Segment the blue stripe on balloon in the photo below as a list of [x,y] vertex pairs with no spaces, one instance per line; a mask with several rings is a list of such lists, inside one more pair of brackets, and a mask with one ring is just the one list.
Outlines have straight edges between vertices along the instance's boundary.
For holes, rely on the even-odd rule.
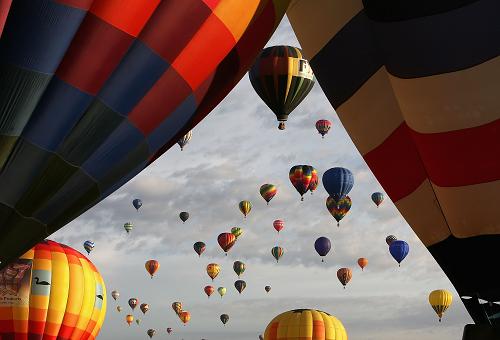
[[126,55],[105,85],[98,96],[104,103],[115,111],[123,115],[128,115],[137,104],[153,86],[169,66],[169,64],[156,54],[152,50],[139,40],[136,40]]
[[81,91],[56,77],[54,77],[51,81],[23,133],[22,136],[34,144],[46,150],[55,151],[63,140],[83,114],[92,101],[93,97]]
[[0,63],[7,63],[42,73],[53,74],[58,66],[85,16],[86,11],[47,0],[30,0],[28,1],[13,1],[0,42]]

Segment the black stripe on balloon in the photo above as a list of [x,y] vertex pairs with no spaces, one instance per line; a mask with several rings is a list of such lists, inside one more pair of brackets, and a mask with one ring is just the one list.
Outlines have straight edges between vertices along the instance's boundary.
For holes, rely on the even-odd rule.
[[500,22],[499,18],[500,8],[500,1],[485,0],[439,15],[424,17],[412,20],[387,23],[373,23],[373,29],[383,61],[390,73],[401,78],[416,78],[457,71],[477,65],[500,55]]
[[447,12],[478,1],[480,0],[421,0],[417,1],[386,0],[363,0],[364,7],[367,14],[372,20],[379,21],[400,21]]
[[[500,301],[500,277],[495,269],[497,265],[496,261],[500,256],[500,235],[483,235],[479,236],[464,238],[458,238],[451,236],[444,240],[427,248],[429,250],[457,290],[460,296],[471,296],[473,299],[463,301],[469,313],[476,323],[489,323],[484,313],[484,305],[478,307],[477,297],[489,301]],[[472,230],[475,226],[468,227]]]
[[371,31],[371,22],[363,11],[355,15],[322,49],[309,61],[314,73],[330,102],[335,109],[348,100],[382,65],[375,50],[374,41]]

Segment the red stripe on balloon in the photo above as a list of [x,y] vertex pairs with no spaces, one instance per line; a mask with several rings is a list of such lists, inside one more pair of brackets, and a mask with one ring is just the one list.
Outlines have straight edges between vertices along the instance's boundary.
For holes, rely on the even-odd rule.
[[495,121],[481,126],[459,130],[439,133],[427,134],[420,133],[410,130],[425,166],[431,182],[442,187],[456,187],[500,180],[500,119]]
[[426,172],[414,143],[411,137],[409,128],[404,121],[383,143],[363,156],[368,165],[371,169],[388,194],[394,202],[411,194],[414,190],[420,186],[427,176]]

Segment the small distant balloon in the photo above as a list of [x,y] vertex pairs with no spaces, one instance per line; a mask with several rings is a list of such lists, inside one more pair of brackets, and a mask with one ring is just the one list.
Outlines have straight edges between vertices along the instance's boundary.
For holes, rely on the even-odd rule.
[[220,317],[221,322],[225,325],[229,320],[229,316],[226,314],[222,314]]
[[172,304],[172,308],[176,314],[179,314],[182,310],[182,303],[180,302],[173,302]]
[[148,273],[150,274],[151,278],[152,279],[154,275],[158,270],[160,267],[160,263],[156,260],[149,260],[145,262],[145,267]]
[[134,310],[136,307],[138,303],[138,300],[135,298],[130,298],[128,301],[128,303],[132,310]]
[[199,258],[204,251],[205,251],[206,247],[205,243],[201,241],[197,241],[199,242],[194,243],[193,247],[195,251],[199,256]]
[[389,249],[390,253],[394,259],[398,262],[398,263],[400,267],[400,264],[408,254],[409,252],[409,246],[407,242],[400,240],[395,240],[390,244]]
[[389,246],[393,243],[392,242],[397,240],[397,237],[393,235],[388,235],[390,236],[387,236],[385,240],[386,240],[386,242]]
[[322,258],[321,262],[325,262],[324,261],[323,257],[327,255],[331,248],[331,241],[326,237],[319,237],[315,242],[314,247],[317,252]]
[[363,272],[364,270],[364,269],[367,265],[368,264],[368,260],[366,258],[362,257],[360,258],[359,258],[357,262],[360,267],[362,270]]
[[262,197],[263,197],[267,204],[268,206],[269,204],[269,203],[276,194],[277,193],[277,189],[275,185],[271,184],[263,184],[260,188],[260,193]]
[[134,319],[133,315],[129,315],[131,314],[128,315],[127,314],[125,319],[128,325],[130,326],[134,320]]
[[167,327],[167,333],[170,334],[173,332],[173,329],[169,327],[168,329]]
[[130,233],[130,232],[134,227],[132,223],[128,222],[124,224],[124,229],[126,230],[127,234]]
[[376,192],[371,195],[372,202],[373,201],[376,205],[377,207],[383,202],[384,198],[384,194],[380,192]]
[[217,292],[218,290],[218,292],[221,297],[222,298],[226,293],[227,289],[224,287],[218,287]]
[[213,281],[216,276],[220,273],[220,269],[221,270],[219,265],[215,263],[209,263],[211,264],[207,265],[206,271],[209,276],[212,280]]
[[452,293],[447,290],[440,289],[432,291],[429,295],[429,302],[431,306],[439,317],[439,322],[441,322],[444,312],[451,306],[453,298]]
[[118,291],[114,290],[111,292],[111,295],[116,302],[117,299],[120,295]]
[[213,286],[209,285],[208,285],[204,287],[204,291],[205,293],[208,297],[208,298],[213,294],[214,290],[215,290]]
[[155,335],[156,331],[155,329],[148,329],[147,331],[147,335],[151,338]]
[[232,248],[236,241],[236,236],[231,233],[220,233],[217,239],[219,244],[222,249],[226,254],[227,256],[227,252]]
[[349,196],[345,196],[345,197],[338,200],[336,200],[329,196],[326,201],[326,206],[331,215],[332,215],[337,222],[337,226],[341,225],[340,224],[340,220],[342,220],[346,215],[349,211],[352,205],[352,202],[350,197]]
[[239,227],[232,227],[231,229],[231,233],[236,237],[237,240],[243,233],[243,229]]
[[337,201],[345,197],[349,193],[352,188],[354,184],[354,177],[351,171],[345,168],[339,167],[335,167],[326,171],[323,175],[322,179],[323,185],[325,189],[331,197]]
[[90,241],[91,240],[86,240],[83,245],[85,250],[87,251],[88,255],[89,255],[91,251],[92,251],[95,246],[94,242]]
[[252,205],[250,201],[248,201],[244,200],[239,203],[239,210],[240,210],[246,219],[247,216],[250,212],[252,208]]
[[189,213],[184,211],[179,214],[179,218],[183,221],[183,223],[187,221],[189,218]]
[[273,222],[273,226],[275,230],[279,233],[280,231],[284,229],[285,225],[285,222],[282,220],[276,220]]
[[278,263],[279,261],[279,259],[283,256],[284,252],[283,248],[279,246],[276,246],[272,248],[271,253],[276,260]]
[[235,281],[234,285],[237,291],[241,294],[244,289],[246,288],[246,282],[242,280],[238,280],[236,281]]
[[121,312],[122,311],[122,307],[121,306],[117,306],[116,308],[118,312]]
[[180,320],[184,324],[188,323],[191,317],[190,313],[187,311],[181,311],[178,315]]
[[141,199],[134,199],[132,202],[133,205],[138,212],[139,209],[142,205],[143,204]]
[[292,184],[300,195],[302,201],[304,200],[303,196],[309,189],[310,183],[312,179],[312,175],[313,167],[308,165],[295,165],[290,169],[289,174],[289,178]]
[[265,286],[265,290],[268,294],[270,290],[271,292],[271,286],[267,285],[269,286]]
[[144,303],[140,305],[140,309],[143,313],[144,315],[149,309],[149,305],[146,303]]
[[313,167],[312,168],[312,177],[308,188],[312,195],[313,193],[317,188],[319,184],[319,179],[317,170]]
[[323,120],[318,120],[315,125],[318,132],[322,137],[323,138],[328,133],[331,128],[332,124],[332,123],[328,120],[321,119]]
[[345,287],[352,277],[352,270],[349,268],[340,268],[337,272],[337,276],[339,281],[341,282],[345,290]]
[[138,326],[140,325],[141,321],[141,319],[136,319],[135,321]]
[[240,261],[235,261],[233,264],[233,269],[236,274],[237,274],[239,278],[241,274],[245,271],[246,267],[245,263],[244,263]]
[[192,130],[178,140],[178,142],[177,142],[181,149],[182,152],[184,148],[187,144],[188,144],[192,137]]

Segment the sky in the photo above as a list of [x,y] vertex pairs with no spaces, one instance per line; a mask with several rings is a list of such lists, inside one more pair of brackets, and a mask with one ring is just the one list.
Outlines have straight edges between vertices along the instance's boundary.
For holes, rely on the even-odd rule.
[[[318,84],[290,116],[285,131],[278,131],[275,116],[260,99],[245,76],[229,95],[193,131],[193,138],[183,151],[176,145],[141,173],[102,202],[53,235],[52,239],[69,245],[83,252],[83,242],[88,239],[96,243],[90,257],[104,278],[108,294],[108,312],[99,338],[103,340],[147,338],[146,329],[156,328],[156,339],[256,340],[276,315],[295,308],[311,308],[326,311],[341,320],[351,340],[455,340],[461,338],[464,324],[472,322],[451,283],[387,196],[378,209],[370,199],[371,193],[383,190],[353,144]],[[350,169],[355,177],[354,187],[349,195],[354,203],[351,210],[338,227],[324,205],[327,195],[321,183],[314,195],[307,193],[303,203],[288,179],[289,168],[297,164],[309,164],[318,169],[320,177],[327,169],[338,166]],[[441,323],[428,303],[428,293],[435,289],[449,289],[453,294],[454,301]],[[409,243],[411,252],[399,267],[389,254],[385,238],[390,233]],[[217,243],[217,235],[230,230],[235,225],[245,230],[226,258]],[[286,17],[267,45],[299,45]],[[126,326],[125,315],[132,312],[126,301],[133,296],[151,306],[145,316],[136,308],[134,315],[142,319],[141,325]],[[332,249],[323,264],[314,249],[314,240],[324,235],[332,241]],[[247,268],[241,278],[248,284],[240,296],[234,287],[234,281],[238,279],[231,265],[237,260],[243,261]],[[192,317],[187,326],[183,325],[170,307],[173,301],[181,301]],[[275,184],[279,191],[267,207],[258,189],[265,183]],[[341,266],[353,269],[353,278],[344,290],[335,273]],[[329,119],[334,125],[323,140],[313,125],[318,119]],[[148,259],[157,259],[162,264],[154,279],[150,278],[143,265]],[[208,299],[203,290],[208,284],[227,287],[227,294],[221,299],[216,292]],[[206,264],[217,262],[223,269],[213,283],[205,272]],[[237,207],[240,200],[250,200],[254,207],[245,220]],[[207,249],[200,258],[193,251],[195,241],[205,241]],[[277,244],[286,252],[277,264],[270,249]],[[279,237],[271,224],[276,219],[283,219],[286,225]],[[369,262],[363,273],[357,265],[358,257],[367,257]],[[134,198],[141,198],[144,205],[137,213],[131,203]],[[188,211],[191,217],[184,225],[178,216],[181,211]],[[122,226],[126,222],[134,223],[134,228],[128,236]],[[229,322],[224,326],[218,317],[224,313],[230,316]],[[111,290],[119,290],[118,302],[111,299]],[[173,327],[173,335],[167,335],[166,327]],[[267,284],[273,288],[268,294],[264,289]],[[123,309],[120,314],[116,309],[119,304]]]

